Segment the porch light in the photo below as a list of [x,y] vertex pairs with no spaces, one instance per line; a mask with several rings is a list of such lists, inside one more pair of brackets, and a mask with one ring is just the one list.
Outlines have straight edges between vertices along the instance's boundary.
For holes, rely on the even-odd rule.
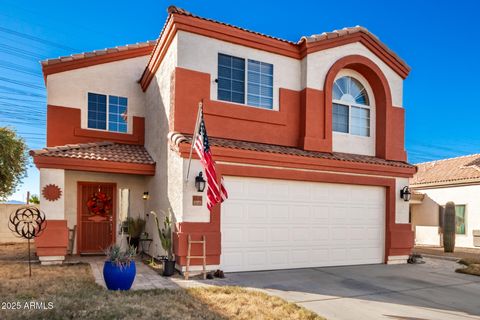
[[149,192],[144,192],[142,196],[143,201],[144,200],[148,200],[149,198]]
[[197,191],[199,192],[203,192],[205,188],[206,182],[203,177],[203,173],[201,172],[200,171],[197,177],[196,175],[195,182],[195,186]]
[[410,201],[411,197],[411,192],[408,186],[406,186],[401,190],[400,191],[400,197],[406,202]]

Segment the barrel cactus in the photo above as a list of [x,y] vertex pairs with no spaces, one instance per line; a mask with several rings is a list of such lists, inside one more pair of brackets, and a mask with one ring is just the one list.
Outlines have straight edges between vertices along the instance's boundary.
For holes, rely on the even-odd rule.
[[456,221],[455,204],[452,202],[448,202],[445,207],[444,216],[443,236],[444,248],[444,252],[454,252],[455,245],[456,227]]

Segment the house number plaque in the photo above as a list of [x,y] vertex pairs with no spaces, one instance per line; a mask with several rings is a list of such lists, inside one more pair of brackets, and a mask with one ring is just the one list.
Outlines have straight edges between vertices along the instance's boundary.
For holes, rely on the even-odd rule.
[[202,206],[203,202],[203,198],[204,197],[195,195],[193,196],[192,197],[192,205],[195,206]]

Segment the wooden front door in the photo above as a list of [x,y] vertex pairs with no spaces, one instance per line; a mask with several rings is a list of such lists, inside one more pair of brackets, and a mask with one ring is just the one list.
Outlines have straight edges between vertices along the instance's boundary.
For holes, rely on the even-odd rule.
[[[78,227],[77,248],[77,253],[104,253],[105,249],[115,242],[116,193],[116,184],[112,183],[78,182],[77,209],[77,223]],[[90,207],[88,204],[90,201]]]

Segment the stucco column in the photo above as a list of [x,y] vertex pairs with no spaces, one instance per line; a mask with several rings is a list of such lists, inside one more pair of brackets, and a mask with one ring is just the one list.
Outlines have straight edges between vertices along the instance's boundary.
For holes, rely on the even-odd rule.
[[50,169],[42,168],[40,171],[40,210],[45,214],[47,226],[41,236],[35,239],[35,242],[37,255],[42,264],[49,264],[62,263],[67,253],[68,239],[68,231],[67,222],[65,218],[65,170],[61,169]]
[[391,235],[390,239],[389,252],[387,259],[387,264],[406,264],[414,244],[414,234],[411,228],[411,225],[409,221],[409,202],[400,198],[400,192],[405,186],[409,186],[409,178],[395,178],[395,185],[394,195],[395,203],[395,217],[390,229]]

